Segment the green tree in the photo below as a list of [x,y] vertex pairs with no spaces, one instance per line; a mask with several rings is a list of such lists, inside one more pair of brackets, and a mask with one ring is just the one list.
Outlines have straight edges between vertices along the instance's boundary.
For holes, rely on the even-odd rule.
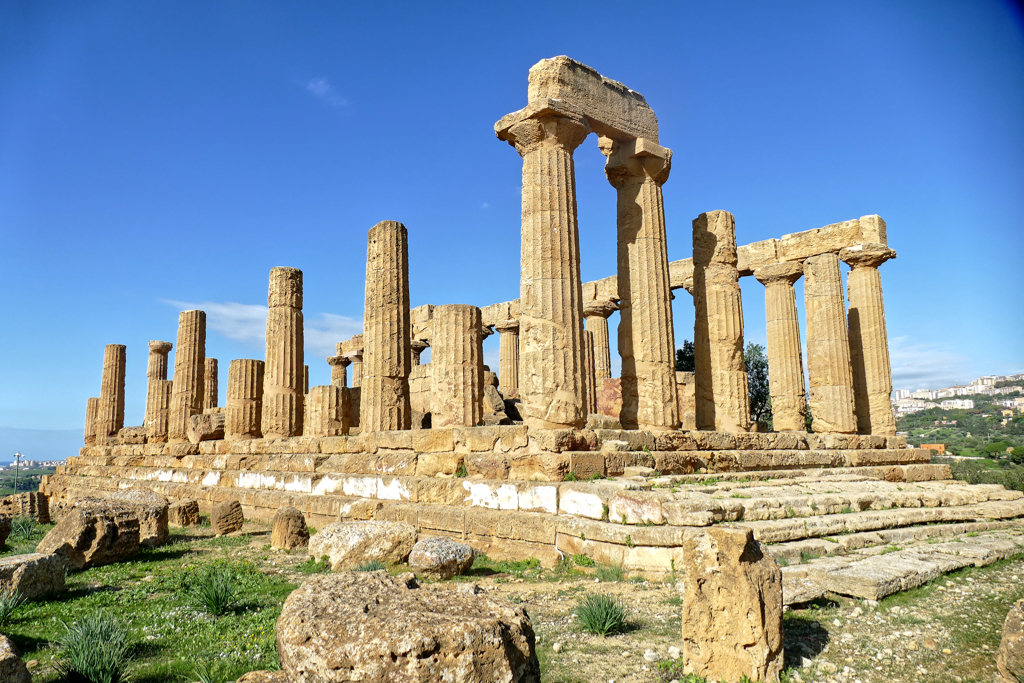
[[695,372],[695,356],[694,343],[688,340],[684,340],[681,348],[676,350],[675,371],[680,372]]
[[754,422],[771,420],[772,415],[770,398],[768,361],[766,356],[764,347],[758,344],[748,343],[744,352],[744,360],[747,372],[750,410],[750,418]]

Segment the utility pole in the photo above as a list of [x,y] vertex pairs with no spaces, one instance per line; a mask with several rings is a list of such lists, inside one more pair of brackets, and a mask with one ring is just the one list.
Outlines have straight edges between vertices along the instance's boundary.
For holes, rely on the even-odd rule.
[[23,456],[19,451],[14,455],[16,467],[16,477],[14,489],[14,494],[17,495],[18,491],[18,480],[20,469],[20,460]]

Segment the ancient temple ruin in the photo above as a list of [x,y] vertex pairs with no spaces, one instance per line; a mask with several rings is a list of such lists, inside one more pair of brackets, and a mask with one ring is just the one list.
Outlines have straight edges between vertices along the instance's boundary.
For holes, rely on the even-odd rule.
[[[295,506],[317,527],[340,519],[402,520],[435,534],[456,536],[496,558],[535,556],[547,565],[576,552],[633,570],[670,572],[681,559],[683,531],[724,521],[746,524],[765,542],[799,542],[825,534],[808,521],[834,515],[828,533],[867,532],[935,521],[1001,520],[1024,515],[1017,498],[994,488],[938,486],[950,471],[897,435],[889,398],[892,387],[879,266],[893,257],[882,218],[874,215],[738,246],[735,219],[728,211],[707,211],[692,220],[692,258],[669,263],[662,186],[670,177],[672,152],[660,143],[657,117],[643,96],[564,56],[542,61],[530,70],[527,105],[497,121],[495,133],[521,156],[523,169],[521,277],[519,295],[484,307],[457,304],[410,307],[406,225],[387,219],[368,230],[364,334],[340,342],[330,359],[331,385],[309,388],[303,353],[302,272],[278,267],[270,272],[265,358],[229,361],[226,406],[218,407],[209,387],[218,367],[205,356],[206,317],[202,311],[181,312],[172,379],[167,378],[169,342],[151,341],[145,426],[124,427],[125,346],[106,347],[99,398],[87,399],[85,446],[41,486],[57,502],[143,483],[171,499],[195,498],[205,511],[218,502],[239,499],[249,518],[269,520],[280,507]],[[605,174],[617,194],[618,270],[602,280],[581,282],[573,151],[590,139],[606,157]],[[743,350],[744,324],[739,278],[752,276],[764,285],[774,432],[751,423]],[[695,373],[675,372],[672,294],[695,307]],[[483,365],[482,339],[500,334],[500,362],[496,374]],[[611,377],[609,318],[617,312],[621,376]],[[845,515],[883,508],[916,508],[912,516],[880,519]],[[755,495],[717,495],[728,487],[762,486]],[[802,312],[793,285],[803,276],[805,296]],[[840,261],[852,267],[844,295]],[[806,319],[807,349],[801,347],[799,318]],[[805,407],[810,404],[814,431],[805,431]]]

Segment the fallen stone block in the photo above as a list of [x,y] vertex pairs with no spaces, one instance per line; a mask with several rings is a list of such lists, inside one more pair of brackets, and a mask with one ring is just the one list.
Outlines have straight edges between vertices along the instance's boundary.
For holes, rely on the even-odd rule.
[[26,516],[31,517],[41,524],[46,524],[50,522],[48,499],[45,494],[37,492],[28,492],[0,498],[0,515],[6,515],[11,517]]
[[12,518],[6,515],[0,515],[0,548],[3,547],[12,530]]
[[535,651],[535,637],[529,617],[523,608],[444,584],[419,586],[411,574],[393,577],[382,571],[319,576],[306,582],[287,598],[277,625],[277,642],[283,670],[292,681],[387,683],[400,680],[419,681],[459,681],[463,683],[540,683],[539,666]]
[[168,510],[168,518],[169,524],[179,527],[197,526],[200,522],[200,510],[197,501],[190,499],[183,499],[170,504]]
[[410,567],[415,571],[442,579],[447,579],[465,572],[472,566],[474,559],[474,552],[471,546],[456,541],[450,538],[433,536],[422,538],[414,545],[408,559]]
[[145,547],[154,548],[161,546],[167,543],[169,537],[168,520],[168,502],[166,498],[148,489],[135,487],[128,489],[123,489],[113,494],[109,498],[135,508],[138,513],[140,528],[140,544]]
[[1018,683],[1024,679],[1024,600],[1019,600],[1010,608],[1004,623],[1001,642],[997,652],[996,661],[998,673],[1001,677],[1003,683]]
[[352,569],[364,562],[375,560],[385,563],[400,563],[408,557],[416,541],[416,529],[408,522],[370,521],[339,522],[329,525],[310,538],[309,545],[309,554],[315,561],[325,556],[329,557],[334,572]]
[[244,516],[242,507],[239,501],[235,500],[230,500],[213,506],[210,517],[211,521],[211,525],[216,535],[219,536],[235,532],[241,530],[244,522]]
[[294,508],[288,507],[278,511],[273,518],[272,526],[271,547],[289,550],[308,545],[310,536],[306,522],[301,512]]
[[65,591],[65,561],[63,557],[53,554],[31,553],[0,558],[0,592],[7,591],[19,593],[27,599],[57,594]]
[[20,658],[20,653],[12,641],[6,636],[0,634],[0,681],[7,683],[31,683],[31,676],[25,664]]
[[224,439],[225,434],[226,416],[221,413],[206,413],[198,415],[194,415],[189,418],[189,422],[187,430],[187,437],[191,444],[198,444],[203,441],[217,440]]
[[37,546],[37,553],[61,555],[71,568],[77,570],[123,561],[137,555],[140,541],[140,528],[137,509],[111,500],[88,499],[76,502],[66,508],[60,521]]

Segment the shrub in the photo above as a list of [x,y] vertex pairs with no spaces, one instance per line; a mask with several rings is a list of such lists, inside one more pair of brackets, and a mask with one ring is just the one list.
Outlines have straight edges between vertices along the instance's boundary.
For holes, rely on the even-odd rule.
[[220,616],[234,610],[238,607],[240,600],[237,577],[235,571],[230,567],[221,565],[211,567],[197,575],[187,590],[187,597],[194,606],[214,616]]
[[585,631],[603,636],[624,631],[626,611],[624,606],[617,599],[604,595],[588,595],[575,609],[575,613]]
[[133,654],[133,646],[128,629],[121,623],[107,618],[103,613],[98,612],[86,616],[70,626],[65,623],[65,634],[57,641],[58,653],[54,661],[54,668],[60,681],[67,683],[121,683],[128,680],[128,666]]
[[378,560],[374,559],[375,560],[368,560],[361,563],[354,568],[354,571],[365,572],[377,571],[386,569],[386,565]]
[[30,540],[37,530],[38,522],[33,518],[29,516],[17,516],[12,521],[12,525],[11,536],[24,541]]
[[0,626],[6,626],[10,621],[14,613],[21,604],[25,602],[25,598],[21,593],[8,589],[0,592]]
[[571,556],[571,562],[577,566],[590,567],[595,566],[594,560],[586,555],[582,554],[575,554]]
[[602,565],[597,568],[596,575],[601,581],[612,581],[617,582],[625,580],[625,573],[621,566],[607,565]]

